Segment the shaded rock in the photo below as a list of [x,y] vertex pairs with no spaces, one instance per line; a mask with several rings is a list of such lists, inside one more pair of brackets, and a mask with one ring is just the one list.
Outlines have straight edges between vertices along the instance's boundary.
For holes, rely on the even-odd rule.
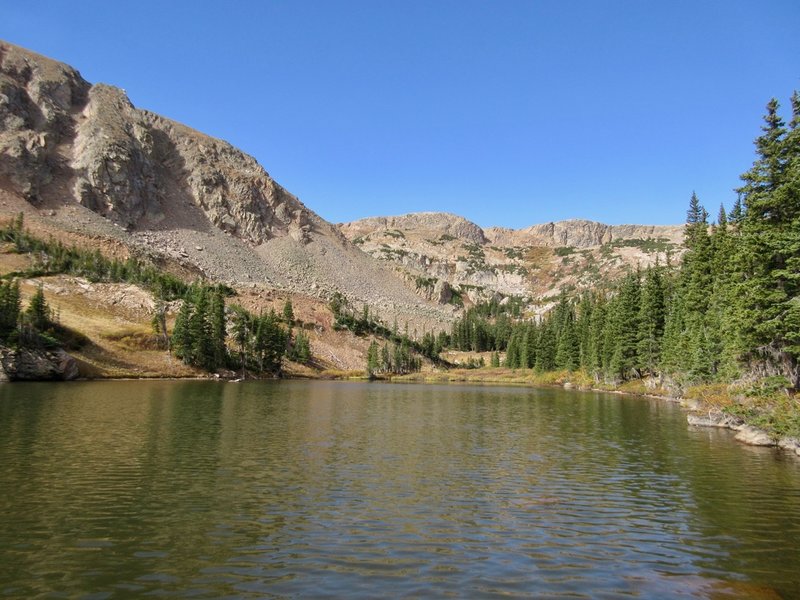
[[79,377],[79,371],[77,363],[74,358],[61,349],[52,351],[24,349],[15,351],[8,348],[0,348],[0,381],[30,381],[53,380],[71,380]]
[[452,297],[452,289],[447,281],[438,279],[433,289],[432,299],[440,304],[445,304],[451,301]]

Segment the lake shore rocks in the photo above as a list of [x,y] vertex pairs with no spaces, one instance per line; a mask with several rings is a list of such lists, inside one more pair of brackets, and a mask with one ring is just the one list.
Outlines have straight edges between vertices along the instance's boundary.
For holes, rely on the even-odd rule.
[[[778,447],[800,457],[800,440],[788,437],[778,438],[771,436],[765,431],[751,425],[747,425],[740,419],[716,409],[711,409],[703,413],[693,412],[687,415],[687,421],[690,426],[726,428],[737,432],[735,436],[736,440],[751,446]],[[698,403],[693,403],[692,407],[695,411],[702,407]]]
[[63,381],[76,379],[80,374],[76,360],[63,350],[35,350],[27,349],[15,350],[5,347],[0,347],[0,382],[21,381]]

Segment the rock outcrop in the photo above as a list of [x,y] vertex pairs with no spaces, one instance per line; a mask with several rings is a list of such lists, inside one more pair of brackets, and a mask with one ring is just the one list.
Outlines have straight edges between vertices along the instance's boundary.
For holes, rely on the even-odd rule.
[[416,233],[429,235],[434,239],[444,236],[479,244],[485,244],[487,240],[482,229],[477,225],[460,216],[439,212],[420,212],[400,216],[372,217],[339,225],[345,236],[351,239],[378,231],[396,231],[403,232],[412,231]]
[[17,381],[38,381],[47,380],[62,381],[76,379],[79,375],[78,365],[74,358],[61,349],[52,351],[27,349],[15,350],[0,346],[0,382]]

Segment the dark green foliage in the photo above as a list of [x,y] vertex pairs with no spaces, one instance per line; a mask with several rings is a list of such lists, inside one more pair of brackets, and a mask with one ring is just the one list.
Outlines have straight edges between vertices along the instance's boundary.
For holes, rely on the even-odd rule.
[[[175,355],[187,364],[207,370],[214,370],[227,367],[254,371],[258,373],[276,373],[280,371],[281,361],[287,349],[288,335],[273,311],[265,315],[255,316],[238,305],[234,305],[227,309],[225,303],[225,292],[217,287],[194,285],[186,296],[176,318],[171,341],[171,345]],[[302,334],[303,340],[299,356],[304,358],[303,362],[310,360],[310,347],[306,336]],[[236,354],[232,354],[227,351],[228,322]]]
[[379,351],[377,342],[373,340],[368,348],[367,357],[367,373],[370,378],[378,375],[403,374],[419,371],[422,365],[422,359],[416,354],[408,340],[404,339],[397,344],[386,342]]
[[226,322],[226,318],[225,295],[219,290],[214,290],[211,297],[210,308],[210,323],[213,364],[219,366],[226,365],[228,361],[226,342],[227,333]]
[[366,369],[369,377],[373,377],[379,370],[379,348],[377,342],[373,340],[368,348],[367,357],[367,364]]
[[572,371],[578,368],[580,355],[580,346],[575,323],[575,309],[563,294],[552,316],[555,321],[556,341],[556,349],[554,360],[556,368]]
[[661,359],[661,347],[666,317],[666,307],[665,288],[661,267],[657,266],[647,269],[642,287],[639,314],[637,347],[639,362],[642,372],[653,374],[658,372]]
[[244,372],[248,369],[263,373],[280,373],[281,361],[286,351],[289,337],[287,332],[280,324],[277,316],[272,310],[265,315],[255,316],[240,306],[232,304],[230,312],[231,331],[234,343],[237,349],[238,361],[231,358],[232,366]]
[[25,321],[37,331],[41,332],[45,331],[51,322],[51,311],[45,299],[42,285],[40,284],[31,300],[29,305],[25,313]]
[[294,324],[294,320],[295,318],[292,305],[291,300],[287,299],[283,307],[282,312],[283,318],[286,323],[290,326]]
[[14,280],[4,282],[0,281],[0,341],[7,341],[16,333],[20,316],[21,309],[20,292],[18,281]]
[[311,357],[310,342],[308,336],[300,329],[290,342],[290,349],[287,355],[290,360],[303,364],[309,363]]
[[752,168],[742,176],[743,186],[738,190],[743,201],[744,212],[740,225],[740,239],[737,264],[740,274],[735,283],[739,312],[736,319],[741,325],[742,345],[750,361],[771,363],[790,379],[795,387],[800,387],[800,328],[800,211],[800,106],[796,92],[792,98],[792,118],[788,132],[778,113],[778,103],[774,99],[769,102],[762,135],[756,139],[757,157]]

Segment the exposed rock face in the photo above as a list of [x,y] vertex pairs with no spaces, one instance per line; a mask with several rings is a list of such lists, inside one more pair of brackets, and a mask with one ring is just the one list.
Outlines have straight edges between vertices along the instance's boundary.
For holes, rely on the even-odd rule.
[[24,198],[34,202],[39,199],[42,187],[52,181],[55,172],[59,167],[57,150],[60,144],[72,136],[74,125],[73,113],[86,103],[89,86],[74,69],[0,42],[0,160],[0,175],[5,176]]
[[76,379],[79,374],[78,366],[75,360],[63,350],[50,351],[25,349],[16,351],[0,346],[0,381],[30,381],[53,380],[69,380]]
[[47,199],[47,186],[60,174],[72,182],[73,197],[85,207],[126,227],[148,227],[164,219],[165,203],[174,204],[175,199],[187,200],[201,209],[211,224],[256,245],[276,236],[289,235],[304,242],[315,218],[300,202],[276,184],[256,161],[228,144],[148,112],[134,108],[122,90],[105,84],[90,85],[74,69],[11,45],[0,42],[0,172],[8,176],[15,191],[34,203]]
[[517,230],[493,227],[486,230],[486,235],[490,243],[503,246],[519,246],[530,245],[552,247],[567,247],[586,248],[610,243],[617,240],[661,238],[676,244],[682,243],[684,230],[683,226],[623,225],[611,225],[585,220],[567,220],[563,221],[540,224]]
[[447,213],[435,212],[420,212],[401,216],[373,217],[338,225],[349,239],[381,230],[423,233],[436,237],[448,236],[469,242],[485,244],[487,240],[482,229],[477,225],[461,217]]
[[133,106],[122,90],[105,84],[90,85],[72,68],[0,40],[0,196],[25,199],[30,216],[47,215],[49,226],[117,239],[140,253],[162,255],[208,277],[230,282],[258,282],[265,285],[323,297],[337,290],[356,303],[367,303],[388,320],[394,316],[427,324],[429,329],[450,322],[453,314],[421,299],[391,267],[372,260],[352,245],[334,226],[320,218],[271,178],[256,160],[223,141]]

